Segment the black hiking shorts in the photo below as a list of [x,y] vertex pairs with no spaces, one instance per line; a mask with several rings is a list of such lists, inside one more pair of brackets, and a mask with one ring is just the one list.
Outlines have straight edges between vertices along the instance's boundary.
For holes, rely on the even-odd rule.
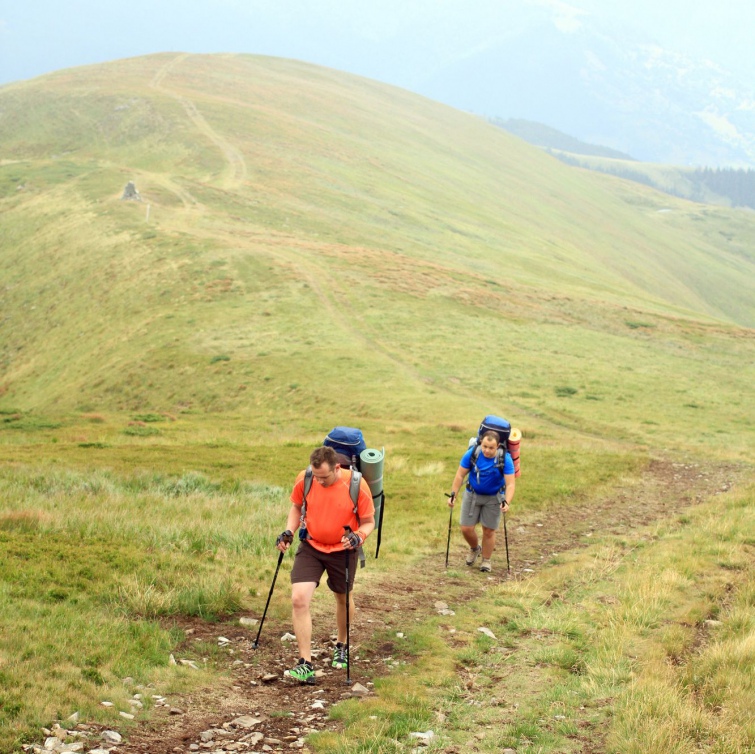
[[322,576],[325,571],[328,575],[327,585],[332,592],[342,594],[346,593],[346,560],[348,556],[349,568],[349,592],[353,589],[357,565],[357,551],[353,550],[324,553],[316,549],[308,541],[301,541],[296,553],[291,574],[291,583],[313,582],[319,585]]

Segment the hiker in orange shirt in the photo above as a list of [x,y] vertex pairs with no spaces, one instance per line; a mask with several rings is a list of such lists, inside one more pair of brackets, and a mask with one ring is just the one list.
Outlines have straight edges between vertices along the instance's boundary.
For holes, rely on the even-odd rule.
[[[311,655],[312,622],[310,608],[312,598],[324,572],[328,574],[327,584],[335,597],[338,641],[334,651],[332,666],[338,668],[348,667],[347,650],[346,560],[348,556],[349,592],[349,613],[355,609],[351,590],[354,582],[358,550],[374,528],[374,505],[368,484],[361,478],[355,505],[350,490],[351,470],[340,466],[336,452],[330,447],[320,446],[310,454],[310,468],[299,473],[290,497],[292,505],[288,515],[286,531],[278,536],[275,546],[284,553],[294,541],[294,534],[301,524],[300,541],[291,573],[292,591],[292,620],[300,657],[298,663],[290,672],[291,678],[308,683],[314,676]],[[312,482],[305,500],[306,474],[311,470]]]

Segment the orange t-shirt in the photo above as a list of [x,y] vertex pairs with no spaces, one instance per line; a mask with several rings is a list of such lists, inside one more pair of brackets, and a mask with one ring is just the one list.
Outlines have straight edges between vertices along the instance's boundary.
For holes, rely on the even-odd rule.
[[[349,491],[351,476],[351,469],[340,469],[340,477],[332,485],[325,487],[314,479],[307,497],[305,521],[309,536],[308,540],[311,545],[322,552],[329,553],[346,549],[341,541],[345,532],[344,527],[349,526],[353,531],[357,531],[360,520],[374,516],[375,511],[370,488],[362,477],[357,503],[359,519],[354,515],[354,507]],[[304,480],[305,470],[298,474],[290,499],[295,506],[303,505]]]

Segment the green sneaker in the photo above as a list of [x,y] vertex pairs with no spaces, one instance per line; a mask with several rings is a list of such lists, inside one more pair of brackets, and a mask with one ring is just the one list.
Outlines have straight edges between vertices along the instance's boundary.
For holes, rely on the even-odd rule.
[[340,669],[346,668],[348,664],[348,651],[345,645],[339,642],[338,642],[334,648],[332,666],[333,668]]
[[296,666],[289,671],[290,677],[302,683],[309,683],[314,679],[315,673],[312,664],[301,658],[300,658]]

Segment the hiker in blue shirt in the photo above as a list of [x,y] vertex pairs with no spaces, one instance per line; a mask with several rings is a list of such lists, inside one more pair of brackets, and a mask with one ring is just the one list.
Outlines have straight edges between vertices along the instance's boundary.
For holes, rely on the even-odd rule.
[[[495,546],[496,531],[499,525],[501,514],[507,512],[515,494],[515,468],[509,452],[505,452],[503,474],[499,468],[495,458],[501,440],[496,432],[488,431],[481,437],[480,450],[473,468],[472,456],[474,448],[470,447],[462,458],[452,484],[452,490],[448,505],[452,507],[465,479],[469,475],[463,497],[460,519],[461,533],[471,549],[465,561],[468,566],[473,567],[478,557],[482,556],[480,571],[491,572],[491,559]],[[482,539],[481,545],[475,528],[477,523],[482,523]]]

